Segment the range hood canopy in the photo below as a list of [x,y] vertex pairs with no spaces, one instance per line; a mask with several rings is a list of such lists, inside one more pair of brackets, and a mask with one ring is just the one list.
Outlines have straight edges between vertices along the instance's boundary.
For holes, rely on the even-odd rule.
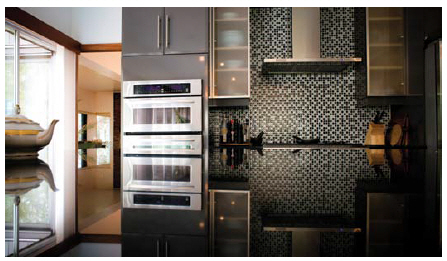
[[263,73],[270,74],[284,74],[293,73],[316,72],[339,72],[344,70],[351,62],[361,62],[362,58],[324,58],[320,57],[320,8],[316,7],[306,7],[304,8],[292,8],[292,52],[293,58],[289,59],[264,59],[263,68],[262,67]]

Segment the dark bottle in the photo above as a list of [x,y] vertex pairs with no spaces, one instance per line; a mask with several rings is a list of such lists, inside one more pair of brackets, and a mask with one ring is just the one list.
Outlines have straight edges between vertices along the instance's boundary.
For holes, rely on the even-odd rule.
[[227,122],[227,143],[232,143],[232,131],[233,133],[232,126],[232,121],[233,120]]
[[244,143],[244,136],[243,131],[244,127],[243,123],[239,124],[238,123],[237,136],[237,143],[240,144]]
[[235,122],[236,121],[232,120],[230,122],[230,127],[229,131],[230,133],[230,137],[229,142],[231,143],[235,143]]
[[239,125],[239,124],[238,120],[234,120],[233,127],[234,134],[233,137],[233,143],[238,143]]

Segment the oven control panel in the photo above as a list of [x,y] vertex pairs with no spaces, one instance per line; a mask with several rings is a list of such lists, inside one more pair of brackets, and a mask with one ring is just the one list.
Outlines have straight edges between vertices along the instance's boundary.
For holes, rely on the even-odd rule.
[[189,83],[185,83],[181,84],[144,84],[134,85],[134,94],[138,95],[163,94],[189,94],[191,91],[191,87]]

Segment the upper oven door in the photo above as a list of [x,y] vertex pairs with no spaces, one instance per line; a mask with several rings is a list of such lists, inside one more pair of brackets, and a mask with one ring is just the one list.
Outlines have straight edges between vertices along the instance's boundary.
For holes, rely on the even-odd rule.
[[125,156],[123,159],[123,190],[128,191],[147,191],[172,192],[201,193],[202,177],[202,159],[190,157],[186,158],[172,157],[152,157],[148,156],[140,157]]
[[123,97],[126,98],[133,97],[170,96],[187,96],[202,95],[202,79],[194,79],[192,80],[169,80],[147,81],[127,81],[123,82]]
[[202,97],[197,96],[195,97],[177,97],[155,98],[142,98],[124,99],[123,132],[198,132],[202,131]]

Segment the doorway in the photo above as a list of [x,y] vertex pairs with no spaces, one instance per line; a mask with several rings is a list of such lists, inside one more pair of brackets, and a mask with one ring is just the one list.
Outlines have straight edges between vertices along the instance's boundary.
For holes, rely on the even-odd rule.
[[78,133],[77,192],[77,221],[78,233],[85,234],[121,235],[121,225],[120,158],[120,129],[121,107],[120,103],[121,81],[121,52],[88,52],[78,55],[77,97]]

